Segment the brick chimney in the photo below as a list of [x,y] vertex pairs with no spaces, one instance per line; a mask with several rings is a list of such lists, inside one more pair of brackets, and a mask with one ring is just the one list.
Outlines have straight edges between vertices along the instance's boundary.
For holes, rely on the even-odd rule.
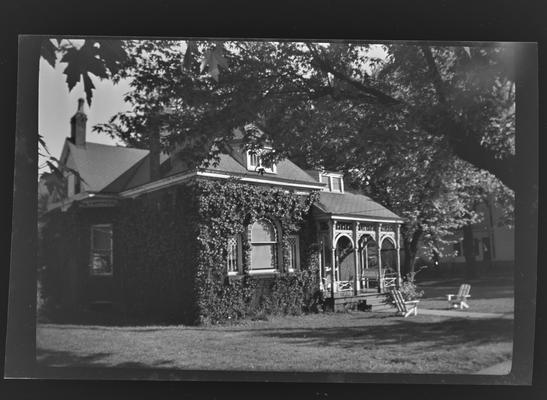
[[75,145],[80,146],[85,146],[86,140],[86,126],[87,116],[84,112],[84,99],[80,98],[78,101],[78,106],[77,111],[72,117],[70,121],[71,127],[71,140]]

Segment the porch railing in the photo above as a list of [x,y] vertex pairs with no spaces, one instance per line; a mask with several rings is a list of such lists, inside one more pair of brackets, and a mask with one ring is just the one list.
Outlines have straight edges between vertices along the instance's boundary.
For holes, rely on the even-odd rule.
[[[367,289],[380,286],[385,290],[397,286],[397,273],[386,273],[383,277],[379,279],[379,275],[371,271],[367,274],[360,275],[360,289]],[[349,280],[347,281],[334,281],[334,292],[341,292],[352,291],[354,288],[354,280]],[[322,290],[330,293],[332,283],[330,278],[322,278]],[[375,283],[374,287],[371,283]]]

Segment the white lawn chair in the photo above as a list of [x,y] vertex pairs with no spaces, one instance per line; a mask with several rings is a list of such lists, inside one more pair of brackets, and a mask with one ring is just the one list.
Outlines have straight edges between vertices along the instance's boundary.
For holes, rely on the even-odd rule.
[[398,314],[405,317],[405,318],[412,314],[418,315],[418,306],[419,300],[415,300],[405,301],[400,291],[395,289],[391,290],[391,294],[398,311]]
[[457,294],[447,294],[447,300],[449,304],[449,308],[461,308],[459,309],[470,308],[467,302],[467,298],[471,297],[469,293],[471,285],[467,284],[462,284],[459,289]]

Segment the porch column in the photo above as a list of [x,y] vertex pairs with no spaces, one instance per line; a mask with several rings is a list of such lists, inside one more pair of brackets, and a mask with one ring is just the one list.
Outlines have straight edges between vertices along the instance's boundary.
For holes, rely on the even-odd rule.
[[333,300],[334,305],[334,298],[336,279],[335,275],[336,271],[336,249],[334,241],[334,234],[335,222],[331,220],[329,223],[329,235],[330,245],[329,247],[331,251],[331,296]]
[[400,224],[396,224],[396,256],[397,276],[397,288],[400,288],[402,283],[401,279],[400,258]]
[[381,249],[381,223],[377,223],[376,226],[377,245],[378,261],[378,271],[379,277],[378,288],[378,292],[381,293],[383,292],[383,287],[382,270]]
[[321,234],[320,227],[320,223],[316,221],[316,233],[317,237],[319,240],[320,248],[318,260],[319,262],[319,272],[318,270],[319,278],[319,286],[320,290],[324,290],[322,276],[322,270],[324,267],[323,253],[325,244],[323,242],[323,235]]
[[354,274],[353,291],[354,295],[357,295],[358,291],[360,290],[359,285],[358,273],[359,269],[358,263],[359,261],[358,249],[357,236],[358,224],[357,222],[353,222],[353,238],[354,244],[353,248],[354,256]]
[[336,248],[333,246],[331,246],[331,295],[334,300],[335,286],[337,280],[335,276],[336,270],[336,266],[335,268],[336,262]]

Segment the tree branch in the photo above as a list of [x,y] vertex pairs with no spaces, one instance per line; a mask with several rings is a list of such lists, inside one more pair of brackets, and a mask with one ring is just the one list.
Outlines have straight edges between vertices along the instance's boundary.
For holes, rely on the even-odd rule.
[[433,55],[429,46],[420,46],[421,50],[424,55],[425,59],[428,69],[430,75],[437,94],[438,99],[440,104],[446,105],[447,99],[444,87],[444,83],[436,65]]
[[454,119],[449,110],[445,86],[432,54],[430,46],[421,46],[420,48],[424,56],[428,69],[429,74],[436,91],[438,100],[442,107],[441,113],[446,114],[440,119],[445,122],[439,127],[434,128],[437,132],[428,129],[429,133],[436,135],[440,134],[446,136],[455,154],[462,159],[481,169],[486,170],[496,176],[508,187],[513,190],[516,186],[515,177],[515,159],[514,155],[507,156],[500,158],[498,153],[482,145],[477,139],[480,136],[475,132],[470,132],[469,128],[463,126]]
[[307,46],[313,56],[314,62],[317,67],[323,71],[331,73],[335,77],[349,84],[359,91],[369,95],[383,105],[397,105],[402,103],[401,101],[375,88],[366,85],[350,77],[334,68],[334,67],[320,56],[318,52],[311,44],[307,43]]

